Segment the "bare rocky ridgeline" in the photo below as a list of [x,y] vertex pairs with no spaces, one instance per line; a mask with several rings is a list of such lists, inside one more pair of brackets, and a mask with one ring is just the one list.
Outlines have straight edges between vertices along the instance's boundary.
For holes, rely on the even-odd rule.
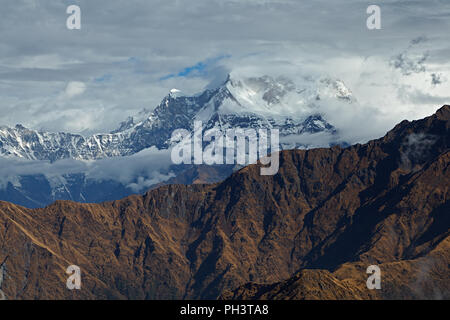
[[[337,299],[450,298],[450,256],[449,217],[450,153],[449,148],[450,106],[444,106],[433,115],[422,120],[400,123],[383,138],[361,145],[281,152],[279,173],[273,176],[260,176],[260,165],[252,165],[242,169],[221,183],[209,185],[169,185],[121,200],[97,204],[83,204],[67,201],[59,201],[45,208],[32,210],[4,202],[0,203],[0,262],[6,257],[2,290],[8,299],[188,299],[208,298],[283,299]],[[82,289],[77,291],[66,290],[66,268],[74,263],[82,269]],[[382,269],[382,290],[366,289],[366,268],[374,263]]]

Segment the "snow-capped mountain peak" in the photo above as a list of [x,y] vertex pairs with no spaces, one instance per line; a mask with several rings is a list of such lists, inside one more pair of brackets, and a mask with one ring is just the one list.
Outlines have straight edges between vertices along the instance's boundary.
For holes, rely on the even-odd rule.
[[181,90],[174,88],[172,89],[171,89],[169,94],[172,98],[176,98],[180,96],[183,96],[183,94]]
[[215,127],[222,129],[233,127],[250,128],[278,128],[282,136],[325,131],[335,134],[336,130],[326,120],[321,111],[320,104],[329,102],[352,103],[354,99],[351,92],[342,81],[330,78],[314,79],[305,77],[300,81],[294,81],[285,77],[238,77],[230,75],[222,85],[214,89],[208,89],[201,93],[193,96],[187,96],[177,89],[170,90],[168,94],[152,112],[145,109],[137,115],[128,118],[115,130],[108,134],[99,134],[88,137],[67,133],[50,133],[28,129],[18,125],[14,128],[0,127],[0,155],[30,159],[53,161],[66,158],[83,159],[94,159],[130,155],[152,146],[163,149],[170,147],[170,137],[173,131],[180,128],[192,130],[194,120],[201,120],[206,129]]

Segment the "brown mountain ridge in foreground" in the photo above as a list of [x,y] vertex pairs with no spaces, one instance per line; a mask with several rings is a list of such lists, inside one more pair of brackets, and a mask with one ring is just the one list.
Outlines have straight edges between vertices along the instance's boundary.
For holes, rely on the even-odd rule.
[[[260,165],[251,165],[237,172],[221,183],[209,185],[170,185],[117,201],[100,204],[82,204],[66,201],[59,201],[43,209],[28,209],[0,201],[0,263],[5,261],[0,271],[0,288],[8,299],[268,299],[315,299],[450,298],[449,173],[450,154],[449,145],[450,106],[444,106],[430,117],[413,122],[403,121],[381,139],[345,148],[282,151],[280,155],[280,171],[274,176],[260,176]],[[71,291],[66,288],[66,269],[70,264],[81,267],[82,289]],[[369,290],[366,286],[366,267],[377,264],[382,271],[381,290]]]

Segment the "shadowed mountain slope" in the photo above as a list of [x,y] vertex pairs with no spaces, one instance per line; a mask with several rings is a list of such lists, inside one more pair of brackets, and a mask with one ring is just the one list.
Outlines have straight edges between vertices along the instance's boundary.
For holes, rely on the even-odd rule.
[[[129,298],[134,299],[211,298],[348,299],[389,298],[449,298],[450,277],[449,266],[449,215],[450,155],[449,146],[450,106],[444,106],[433,116],[417,121],[400,123],[384,137],[365,144],[342,148],[284,151],[280,153],[280,170],[275,176],[260,176],[260,165],[251,165],[235,173],[222,183],[210,185],[169,185],[150,191],[143,196],[133,196],[117,201],[100,204],[80,204],[61,200],[43,209],[27,209],[4,202],[0,202],[0,264],[4,259],[2,290],[8,299],[95,299]],[[378,264],[382,271],[382,290],[368,290],[365,286],[367,265]],[[82,273],[82,289],[77,291],[66,290],[66,268],[73,264],[80,266]]]

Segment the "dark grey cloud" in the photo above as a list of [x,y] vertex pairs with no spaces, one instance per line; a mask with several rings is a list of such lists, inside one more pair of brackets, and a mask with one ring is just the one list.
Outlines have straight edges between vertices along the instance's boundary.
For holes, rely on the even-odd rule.
[[432,85],[439,85],[443,83],[444,81],[442,77],[443,77],[442,74],[440,74],[432,73],[431,76],[431,81]]
[[415,45],[428,41],[428,38],[425,36],[419,36],[419,37],[412,39],[410,43],[411,46]]
[[412,39],[407,49],[395,56],[391,60],[391,65],[395,68],[400,70],[403,75],[410,75],[414,73],[421,73],[426,72],[426,68],[425,64],[430,55],[429,52],[421,53],[418,54],[413,52],[416,46],[417,46],[428,41],[428,38],[425,36],[419,36],[419,37]]

